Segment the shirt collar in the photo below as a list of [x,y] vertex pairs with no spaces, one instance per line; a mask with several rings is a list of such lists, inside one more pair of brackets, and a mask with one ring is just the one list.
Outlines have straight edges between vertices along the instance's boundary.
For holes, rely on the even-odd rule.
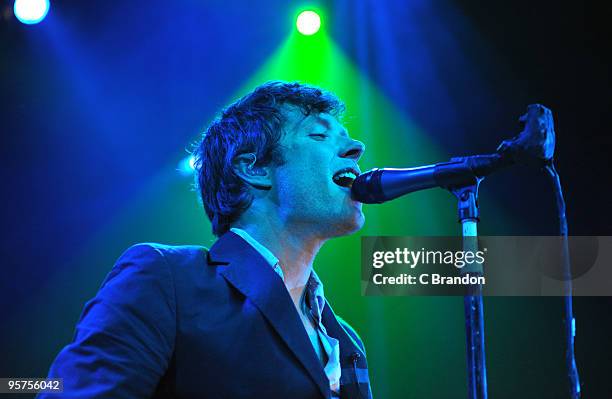
[[309,278],[308,286],[309,285],[312,292],[317,298],[324,298],[324,293],[323,284],[317,274],[313,269]]
[[279,262],[278,258],[274,256],[274,254],[268,249],[251,236],[249,233],[242,229],[233,227],[229,230],[238,235],[244,239],[248,243],[256,249],[271,266],[278,264]]
[[[278,258],[268,249],[251,236],[249,233],[242,229],[234,227],[229,230],[241,237],[258,251],[267,262],[272,266],[275,271],[281,278],[284,282],[284,277]],[[323,284],[314,270],[312,270],[306,288],[316,299],[318,307],[322,310],[323,306],[325,302]]]

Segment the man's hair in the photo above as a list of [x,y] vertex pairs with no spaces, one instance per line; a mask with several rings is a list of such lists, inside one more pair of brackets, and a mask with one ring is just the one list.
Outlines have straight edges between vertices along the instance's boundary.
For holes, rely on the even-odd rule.
[[207,215],[211,222],[213,234],[219,236],[228,231],[230,227],[251,204],[254,197],[247,184],[234,172],[233,165],[234,158],[238,155],[246,153],[254,153],[256,157],[256,166],[266,166],[270,164],[279,164],[283,162],[278,146],[282,135],[286,119],[282,107],[289,104],[296,107],[306,116],[310,114],[329,113],[335,116],[340,116],[344,110],[344,104],[335,96],[318,88],[298,83],[290,83],[273,81],[264,84],[227,107],[212,123],[205,132],[193,151],[195,173],[195,186]]

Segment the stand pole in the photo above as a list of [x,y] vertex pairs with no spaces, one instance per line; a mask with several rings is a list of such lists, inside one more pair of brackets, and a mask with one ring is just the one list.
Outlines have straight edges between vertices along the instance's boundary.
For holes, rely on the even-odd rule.
[[566,215],[566,206],[564,201],[560,179],[552,162],[544,168],[552,182],[556,199],[559,222],[560,235],[562,238],[562,248],[564,279],[564,329],[566,341],[566,364],[570,387],[570,397],[573,399],[579,399],[581,396],[581,389],[579,376],[576,362],[574,349],[575,337],[575,319],[573,315],[573,300],[572,275],[570,261],[570,256],[568,242],[568,227]]
[[[468,399],[487,399],[487,387],[484,336],[484,321],[482,288],[480,284],[468,285],[464,301],[466,336],[467,360]],[[459,220],[462,224],[463,250],[475,252],[478,250],[477,228],[478,218],[478,209],[477,200],[479,179],[475,185],[451,190],[458,199],[458,208]],[[484,274],[482,265],[475,263],[463,267],[460,274],[478,277]]]

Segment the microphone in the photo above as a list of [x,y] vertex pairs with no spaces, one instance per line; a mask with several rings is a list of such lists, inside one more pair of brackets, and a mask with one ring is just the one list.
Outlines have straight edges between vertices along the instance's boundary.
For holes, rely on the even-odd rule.
[[448,189],[458,188],[476,184],[481,179],[490,174],[507,167],[516,164],[543,166],[551,164],[554,155],[555,137],[552,113],[549,109],[539,104],[532,104],[527,107],[527,112],[519,118],[519,122],[525,122],[525,127],[521,133],[512,139],[503,141],[494,154],[453,158],[448,162],[412,168],[405,168],[397,169],[393,168],[373,169],[358,176],[353,183],[351,189],[352,198],[357,201],[368,204],[385,202],[412,192],[437,187]]

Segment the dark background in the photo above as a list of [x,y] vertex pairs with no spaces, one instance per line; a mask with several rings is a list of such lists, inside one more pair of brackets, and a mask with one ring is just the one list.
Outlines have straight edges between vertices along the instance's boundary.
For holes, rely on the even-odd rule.
[[[107,271],[123,249],[138,241],[210,243],[209,226],[189,189],[189,179],[172,180],[175,167],[190,142],[282,41],[290,27],[295,4],[271,0],[259,2],[217,1],[145,2],[53,1],[48,18],[37,26],[23,26],[12,16],[12,1],[0,2],[0,53],[2,224],[0,302],[3,314],[0,335],[0,377],[44,376],[57,351],[68,342],[84,301],[93,296]],[[610,11],[594,3],[539,1],[398,1],[358,2],[317,2],[326,10],[330,36],[368,79],[452,156],[492,151],[500,141],[520,131],[517,119],[528,103],[541,102],[553,110],[557,136],[556,164],[565,190],[570,235],[612,235],[609,144],[610,140]],[[392,319],[408,305],[394,297],[383,303],[389,311],[388,325],[373,329],[369,318],[352,313],[354,297],[336,297],[335,310],[348,318],[362,334],[369,351],[375,397],[464,397],[462,360],[461,336],[445,346],[450,333],[444,317],[435,318],[435,303],[423,301],[428,307],[411,320],[409,329],[426,331],[410,340]],[[485,298],[491,330],[487,334],[490,397],[565,398],[561,298]],[[551,190],[542,172],[518,168],[486,181],[488,191],[511,224],[484,215],[479,232],[491,235],[555,235],[557,230]],[[576,351],[585,399],[610,397],[609,363],[612,358],[610,297],[575,297],[577,325]],[[174,224],[165,226],[156,213],[135,209],[144,202]],[[182,194],[160,201],[168,186]],[[413,361],[410,372],[398,365]],[[454,316],[454,326],[461,324],[460,314]],[[412,309],[422,302],[413,298]],[[420,234],[417,227],[405,233]]]

